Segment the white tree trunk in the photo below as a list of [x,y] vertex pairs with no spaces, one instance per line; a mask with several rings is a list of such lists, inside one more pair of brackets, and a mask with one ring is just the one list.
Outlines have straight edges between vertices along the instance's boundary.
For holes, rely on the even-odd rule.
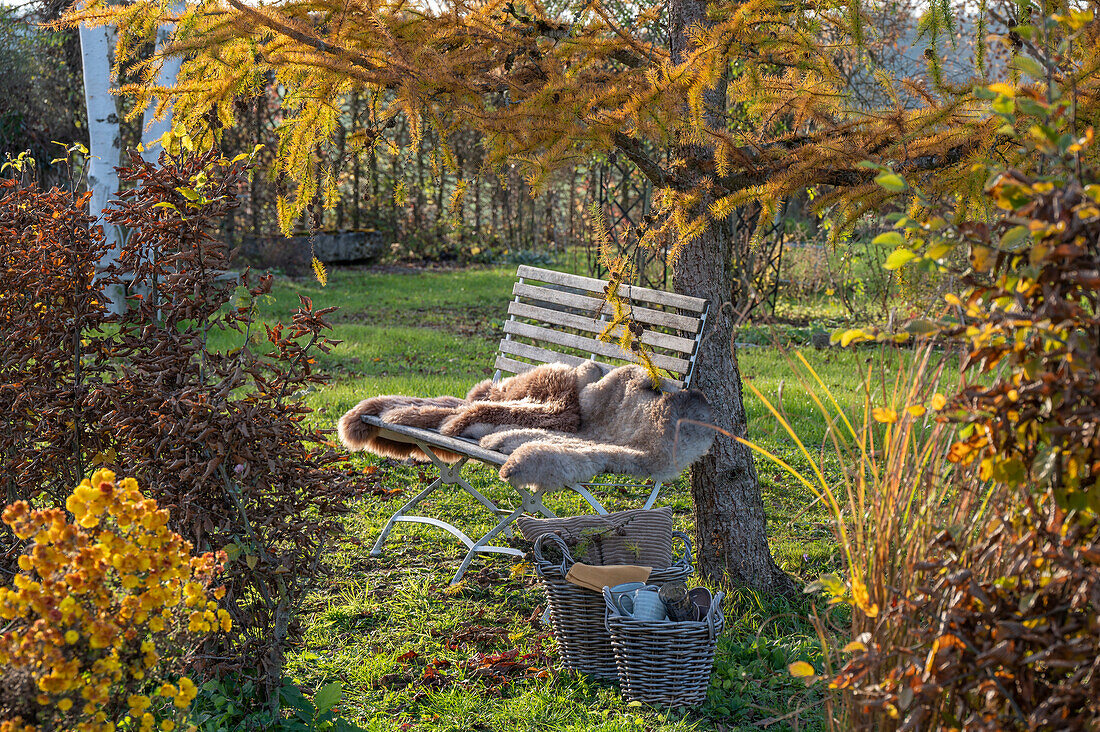
[[[115,29],[103,26],[92,28],[82,25],[79,30],[88,125],[90,158],[88,162],[87,183],[91,192],[90,212],[103,227],[106,240],[111,247],[100,262],[100,267],[105,267],[117,260],[120,243],[116,228],[103,221],[102,212],[119,187],[119,180],[116,168],[120,159],[120,127],[115,95],[111,95],[111,59],[114,47]],[[115,310],[123,305],[120,293],[110,293]]]
[[[164,134],[172,129],[172,113],[170,108],[162,119],[154,120],[154,105],[145,110],[143,122],[142,144],[143,148],[142,155],[147,162],[156,163],[162,148],[157,142]],[[177,55],[164,59],[157,78],[157,87],[170,87],[175,84],[182,61],[181,57]],[[155,53],[161,54],[168,45],[172,36],[172,27],[166,24],[159,27],[156,38]],[[186,5],[182,2],[177,2],[172,6],[171,12],[177,15],[183,12]]]

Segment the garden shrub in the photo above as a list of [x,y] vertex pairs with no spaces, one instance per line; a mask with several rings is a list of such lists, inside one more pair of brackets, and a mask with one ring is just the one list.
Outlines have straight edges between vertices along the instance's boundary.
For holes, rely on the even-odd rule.
[[[1100,528],[1095,521],[1067,521],[1068,515],[1049,502],[1043,507],[1028,506],[1004,521],[996,519],[973,546],[960,546],[948,532],[939,536],[938,556],[915,565],[922,578],[917,589],[880,616],[877,629],[867,634],[866,646],[830,680],[833,688],[852,691],[857,720],[876,720],[860,728],[1003,730],[1094,730],[1100,717]],[[906,627],[907,635],[893,643],[880,642],[893,627]]]
[[[1021,169],[989,163],[972,167],[974,178],[985,183],[975,198],[962,189],[953,201],[936,200],[884,169],[879,179],[886,185],[909,189],[914,201],[909,214],[895,217],[898,230],[879,237],[897,246],[886,266],[955,275],[963,290],[946,296],[947,312],[938,320],[914,322],[909,330],[963,348],[962,368],[973,370],[968,383],[946,406],[942,419],[960,426],[946,456],[953,465],[1001,488],[990,525],[945,524],[939,542],[913,566],[922,579],[915,589],[893,588],[887,611],[846,649],[853,654],[829,682],[851,700],[849,729],[1095,729],[1100,715],[1100,540],[1100,319],[1100,183],[1088,163],[1094,159],[1092,128],[1078,130],[1068,62],[1068,45],[1097,30],[1092,14],[1068,10],[1065,15],[1035,16],[1036,25],[1017,28],[1036,56],[1028,67],[1056,85],[994,85],[983,93],[1004,134],[1019,140]],[[841,337],[848,341],[884,335],[850,331]]]
[[[294,612],[323,571],[320,558],[323,546],[340,528],[338,519],[356,485],[343,456],[324,433],[310,425],[304,394],[326,378],[315,370],[315,356],[336,344],[325,337],[327,309],[316,309],[303,297],[289,325],[262,323],[254,306],[270,290],[270,279],[229,272],[229,247],[210,236],[218,220],[237,204],[233,196],[246,179],[249,161],[174,150],[154,166],[134,155],[120,174],[123,190],[105,218],[128,232],[116,262],[92,280],[87,275],[92,256],[81,259],[81,277],[42,286],[35,301],[15,304],[49,313],[37,320],[26,318],[0,300],[6,343],[21,343],[22,389],[51,394],[57,418],[36,421],[37,402],[21,403],[28,429],[0,431],[0,451],[24,467],[20,485],[32,484],[48,471],[81,474],[92,466],[131,465],[148,494],[171,511],[171,526],[201,551],[226,550],[224,606],[233,619],[233,633],[213,639],[201,661],[203,674],[234,671],[253,676],[269,695],[281,682],[284,653],[300,634]],[[50,341],[69,362],[56,373],[40,368],[34,354],[40,319],[63,334]],[[113,286],[127,288],[129,306],[120,314],[82,318],[73,303],[103,302],[102,289]],[[4,255],[16,276],[42,268],[42,252],[15,248]],[[64,254],[71,231],[54,229],[51,211],[35,219],[36,237],[58,242],[55,248]],[[52,462],[33,463],[42,448],[55,450]],[[77,231],[74,246],[90,248],[80,237]],[[39,200],[26,193],[28,206]]]
[[0,587],[0,617],[5,623],[0,639],[0,732],[69,729],[94,732],[123,728],[143,731],[174,729],[198,691],[190,678],[178,675],[206,635],[229,632],[232,622],[226,610],[216,605],[225,588],[210,589],[226,557],[209,552],[194,557],[191,544],[168,528],[169,512],[141,494],[133,477],[116,482],[112,471],[100,470],[77,487],[65,502],[73,520],[59,507],[33,511],[24,500],[11,504],[3,513],[3,521],[29,547],[18,558],[19,571],[10,587]]
[[[109,316],[101,288],[95,284],[96,266],[107,250],[102,233],[87,212],[89,194],[78,196],[57,188],[47,191],[11,180],[0,180],[0,324],[0,411],[4,416],[0,433],[0,458],[3,462],[4,504],[44,494],[51,505],[61,505],[72,486],[80,482],[88,465],[80,456],[92,456],[105,449],[107,438],[95,420],[84,416],[81,404],[87,389],[100,380],[110,342],[102,338],[87,339],[84,335],[101,329]],[[4,550],[0,568],[11,571],[14,554]]]

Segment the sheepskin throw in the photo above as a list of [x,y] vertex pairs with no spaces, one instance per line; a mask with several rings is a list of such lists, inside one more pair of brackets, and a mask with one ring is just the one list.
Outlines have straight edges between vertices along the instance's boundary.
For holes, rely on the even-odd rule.
[[[377,428],[362,421],[362,416],[377,416],[384,422],[436,430],[443,434],[476,440],[482,447],[509,455],[499,475],[515,485],[549,489],[588,480],[605,472],[659,480],[671,480],[708,451],[716,433],[706,425],[712,421],[711,409],[701,392],[689,389],[673,393],[658,392],[644,369],[633,364],[606,372],[590,360],[574,368],[560,363],[542,365],[494,384],[490,379],[474,386],[464,400],[453,397],[423,398],[385,395],[364,400],[340,418],[339,436],[349,451],[365,450],[388,457],[428,459],[415,445],[381,438]],[[459,456],[436,451],[443,460],[457,460]]]

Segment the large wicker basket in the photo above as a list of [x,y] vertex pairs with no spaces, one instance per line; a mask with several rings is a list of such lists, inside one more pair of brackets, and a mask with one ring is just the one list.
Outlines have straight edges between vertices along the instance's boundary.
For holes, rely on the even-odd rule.
[[607,626],[615,656],[623,696],[628,699],[656,705],[696,705],[704,700],[712,672],[716,641],[724,627],[724,617],[719,607],[724,595],[720,591],[714,598],[710,610],[704,621],[641,621],[622,615],[611,601],[610,592],[605,588],[604,595]]
[[[618,676],[615,659],[605,621],[604,600],[600,593],[572,584],[565,579],[574,561],[565,542],[555,534],[544,534],[535,541],[533,551],[537,575],[547,594],[553,633],[558,643],[562,667],[606,679],[614,679]],[[684,554],[669,567],[652,569],[648,582],[660,583],[684,579],[693,572],[691,545],[687,535],[677,531],[672,534],[684,542]],[[560,563],[553,563],[544,555],[547,544],[555,546],[563,555]]]

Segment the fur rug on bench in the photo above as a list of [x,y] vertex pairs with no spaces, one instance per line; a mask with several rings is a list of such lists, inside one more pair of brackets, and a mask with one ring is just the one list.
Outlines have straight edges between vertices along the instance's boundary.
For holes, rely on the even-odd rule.
[[[387,457],[429,459],[416,445],[385,439],[377,428],[362,421],[362,416],[375,416],[388,423],[437,430],[442,434],[476,440],[484,448],[510,455],[500,470],[500,477],[522,487],[551,488],[590,480],[603,472],[664,481],[674,478],[709,450],[716,432],[693,422],[711,424],[712,411],[701,391],[691,389],[664,394],[654,389],[649,375],[638,365],[623,366],[605,373],[592,361],[573,367],[562,364],[545,364],[494,384],[490,379],[475,385],[463,400],[455,397],[422,398],[401,396],[381,396],[365,399],[341,418],[338,431],[341,441],[351,451],[364,450]],[[442,460],[455,461],[460,456],[433,448]]]

